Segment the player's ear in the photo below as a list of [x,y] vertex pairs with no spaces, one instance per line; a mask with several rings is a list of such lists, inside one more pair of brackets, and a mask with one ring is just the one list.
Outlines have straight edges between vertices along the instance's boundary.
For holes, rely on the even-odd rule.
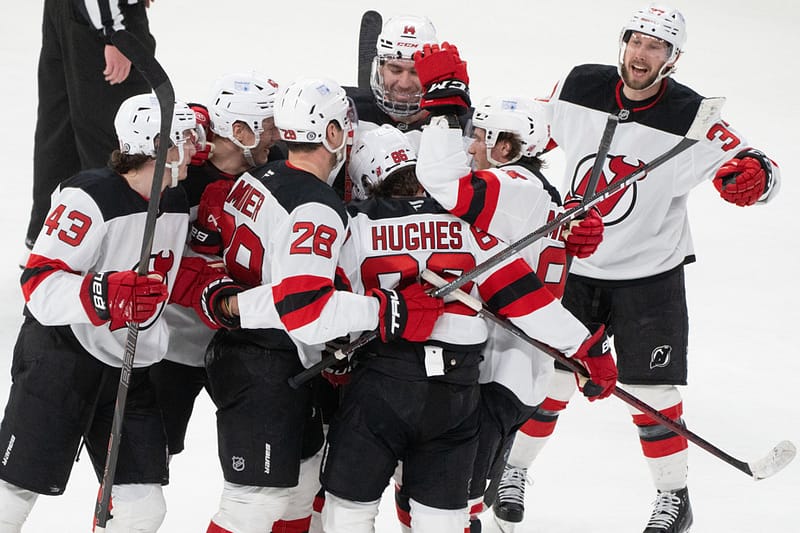
[[332,146],[339,146],[342,144],[342,140],[343,130],[336,121],[330,121],[326,129],[326,139],[328,143]]

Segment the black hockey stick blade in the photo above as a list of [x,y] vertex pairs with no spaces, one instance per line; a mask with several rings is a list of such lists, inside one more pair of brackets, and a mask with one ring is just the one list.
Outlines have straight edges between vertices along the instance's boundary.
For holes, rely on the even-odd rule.
[[[773,475],[788,465],[796,456],[796,447],[789,441],[783,441],[778,444],[763,458],[750,463],[735,458],[688,429],[682,424],[669,418],[638,398],[616,386],[612,394],[650,417],[659,424],[679,435],[718,458],[757,480],[764,479]],[[589,378],[586,369],[579,363],[553,348],[529,336],[520,328],[508,320],[490,311],[477,299],[457,288],[449,294],[487,319],[491,320],[510,333],[545,353],[583,378]],[[421,272],[421,278],[436,287],[444,286],[447,282],[437,274],[429,270]]]
[[[524,248],[553,232],[556,229],[582,215],[591,207],[633,183],[646,173],[660,166],[697,143],[720,117],[720,112],[725,98],[705,98],[699,106],[694,120],[684,137],[673,147],[619,181],[613,183],[601,191],[586,199],[581,204],[566,211],[538,229],[510,245],[474,268],[433,291],[431,295],[437,297],[443,297],[514,255]],[[349,356],[379,336],[377,330],[365,333],[345,347],[332,354],[326,354],[318,363],[289,379],[289,384],[295,389],[335,362]]]
[[[112,42],[131,62],[152,88],[160,107],[160,142],[157,149],[153,179],[144,227],[140,259],[137,271],[141,276],[147,274],[155,229],[169,143],[170,131],[175,101],[174,89],[165,71],[145,46],[132,33],[122,30],[112,34]],[[132,372],[139,327],[138,323],[128,323],[127,337],[108,445],[105,465],[95,513],[95,531],[101,533],[105,530],[109,515],[111,494],[115,476],[130,378]]]
[[382,17],[380,13],[373,10],[368,10],[362,15],[359,32],[357,76],[358,88],[369,88],[370,84],[371,68],[373,60],[376,55],[376,48],[378,37],[382,28]]

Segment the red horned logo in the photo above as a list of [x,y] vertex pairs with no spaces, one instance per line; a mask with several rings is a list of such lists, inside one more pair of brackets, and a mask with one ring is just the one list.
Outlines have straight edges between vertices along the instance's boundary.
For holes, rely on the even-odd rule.
[[[612,185],[624,179],[638,169],[644,166],[644,162],[638,160],[633,164],[626,162],[624,155],[608,156],[606,164],[600,174],[597,185],[596,192],[600,192]],[[578,169],[579,173],[582,167],[586,169],[579,179],[577,172],[573,184],[573,189],[566,197],[564,201],[584,197],[591,173],[591,164],[587,168],[582,165],[585,163],[593,163],[594,155],[584,159]],[[629,189],[635,190],[635,184],[622,189],[595,205],[604,218],[613,212]],[[615,220],[605,220],[607,226],[616,222],[627,215],[627,211]],[[635,193],[631,201],[635,200]],[[639,179],[644,179],[645,175]]]
[[175,258],[171,249],[167,251],[161,251],[155,254],[151,254],[152,270],[162,274],[166,278],[168,274],[172,269],[174,265]]

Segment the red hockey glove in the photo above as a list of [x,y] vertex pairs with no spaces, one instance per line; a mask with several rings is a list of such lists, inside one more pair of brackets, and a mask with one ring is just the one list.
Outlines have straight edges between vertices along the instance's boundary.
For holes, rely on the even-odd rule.
[[581,389],[584,395],[591,401],[608,397],[614,390],[618,375],[618,371],[610,350],[610,342],[604,330],[604,326],[599,324],[589,324],[589,329],[594,331],[590,338],[584,342],[573,357],[582,362],[589,372],[589,379]]
[[223,245],[219,227],[219,221],[223,215],[224,202],[234,183],[233,179],[220,179],[207,185],[202,193],[198,207],[196,220],[192,224],[190,240],[190,247],[196,252],[211,255],[222,255]]
[[[598,210],[594,208],[590,208],[586,213],[584,218],[573,220],[569,225],[566,230],[562,232],[561,236],[565,243],[566,253],[571,256],[579,258],[586,258],[593,254],[603,239],[604,225],[602,218]],[[569,209],[580,203],[575,201],[565,203],[565,209]]]
[[414,56],[415,66],[421,84],[425,91],[421,100],[421,107],[436,115],[441,115],[453,113],[462,114],[467,112],[471,103],[468,86],[469,78],[467,71],[467,63],[461,60],[456,46],[444,41],[441,46],[425,44],[422,51],[416,52]]
[[428,339],[439,316],[443,313],[445,303],[440,299],[429,296],[420,284],[415,283],[400,291],[383,289],[370,289],[366,294],[378,299],[380,303],[379,316],[379,332],[381,339],[385,342],[390,342],[401,338],[413,342],[422,342]]
[[338,361],[330,367],[323,369],[322,376],[335,388],[341,385],[345,385],[350,384],[352,367],[348,358]]
[[155,316],[159,305],[168,298],[168,290],[163,275],[157,272],[152,272],[142,276],[133,271],[111,272],[90,273],[84,278],[81,291],[81,302],[92,323],[98,326],[110,321],[118,323],[129,322],[142,323]]
[[714,185],[719,192],[721,197],[727,201],[742,207],[752,205],[765,193],[772,174],[772,165],[768,158],[759,150],[749,149],[741,152],[732,159],[724,163],[717,172],[713,181]]
[[[208,110],[203,104],[195,103],[190,103],[189,106],[194,112],[197,124],[202,126],[205,131],[206,140],[211,142],[212,133],[210,130],[210,118]],[[202,151],[197,151],[191,160],[190,164],[196,166],[200,166],[205,163],[210,156],[213,150],[213,143],[207,142],[206,145]]]
[[214,328],[238,329],[240,326],[240,319],[238,315],[233,315],[230,310],[227,298],[237,294],[246,288],[236,283],[230,278],[226,276],[215,280],[208,284],[203,290],[200,297],[200,316],[207,324]]

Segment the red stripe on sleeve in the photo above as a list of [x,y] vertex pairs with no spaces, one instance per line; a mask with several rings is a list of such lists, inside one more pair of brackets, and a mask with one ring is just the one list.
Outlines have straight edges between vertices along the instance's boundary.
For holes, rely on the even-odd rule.
[[483,205],[481,206],[480,213],[476,216],[474,225],[479,228],[488,231],[491,221],[493,218],[497,207],[500,189],[500,185],[496,176],[492,173],[479,171],[474,174],[485,182],[485,195]]
[[51,259],[43,256],[31,254],[26,265],[22,278],[22,290],[26,303],[29,302],[31,295],[44,280],[51,275],[59,271],[64,271],[75,274],[78,274],[61,260]]
[[281,318],[288,331],[300,328],[318,319],[328,301],[333,294],[334,288],[332,282],[329,278],[309,275],[287,277],[279,284],[272,288],[276,308]]

